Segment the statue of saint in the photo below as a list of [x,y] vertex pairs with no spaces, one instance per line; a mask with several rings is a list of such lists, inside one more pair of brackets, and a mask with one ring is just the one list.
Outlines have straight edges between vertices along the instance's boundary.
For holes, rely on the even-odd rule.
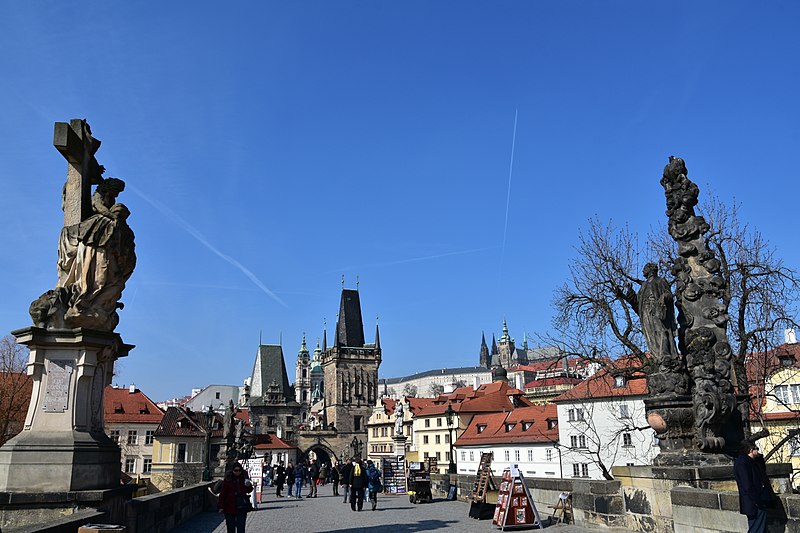
[[403,402],[399,401],[396,408],[395,415],[395,436],[403,436],[403,431],[404,413]]
[[657,361],[679,357],[675,343],[676,326],[673,297],[668,281],[658,276],[658,266],[653,263],[647,263],[642,271],[646,279],[638,291],[636,311],[640,318],[649,351]]

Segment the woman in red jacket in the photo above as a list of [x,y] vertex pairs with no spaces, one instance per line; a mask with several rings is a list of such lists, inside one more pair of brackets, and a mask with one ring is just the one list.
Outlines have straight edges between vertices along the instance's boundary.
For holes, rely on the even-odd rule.
[[237,462],[232,469],[225,476],[219,496],[218,506],[219,512],[224,513],[227,527],[227,533],[245,533],[245,527],[247,512],[251,510],[249,494],[253,490],[252,484],[245,473],[241,464]]

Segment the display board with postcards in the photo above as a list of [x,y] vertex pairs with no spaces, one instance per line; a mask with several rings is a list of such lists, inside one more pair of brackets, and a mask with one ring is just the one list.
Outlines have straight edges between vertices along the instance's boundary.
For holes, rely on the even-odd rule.
[[499,490],[498,499],[493,518],[493,524],[502,530],[519,528],[536,527],[543,528],[540,516],[534,504],[529,490],[517,465],[504,469]]
[[403,460],[393,460],[384,458],[382,461],[382,471],[384,490],[385,493],[396,494],[406,494],[405,465]]

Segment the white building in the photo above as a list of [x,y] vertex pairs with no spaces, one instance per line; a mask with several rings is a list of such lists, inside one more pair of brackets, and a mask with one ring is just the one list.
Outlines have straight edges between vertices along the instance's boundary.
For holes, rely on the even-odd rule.
[[381,380],[381,395],[397,398],[405,396],[434,397],[444,393],[449,393],[461,386],[471,386],[476,389],[483,384],[487,384],[492,382],[491,370],[483,367],[465,367],[461,368],[441,369],[432,370],[397,378],[390,378]]
[[492,469],[495,475],[500,475],[505,468],[516,464],[526,477],[561,477],[562,467],[557,440],[558,436],[558,424],[556,406],[551,404],[515,408],[509,412],[501,412],[476,414],[465,431],[455,442],[455,454],[457,461],[457,470],[459,474],[476,475],[482,453],[493,453]]
[[635,466],[651,464],[653,458],[659,451],[654,432],[647,424],[643,399],[647,396],[646,380],[642,372],[636,372],[630,361],[617,362],[623,375],[613,375],[604,369],[551,401],[557,405],[558,415],[559,440],[564,468],[564,477],[578,477],[604,480],[610,473],[613,466]]

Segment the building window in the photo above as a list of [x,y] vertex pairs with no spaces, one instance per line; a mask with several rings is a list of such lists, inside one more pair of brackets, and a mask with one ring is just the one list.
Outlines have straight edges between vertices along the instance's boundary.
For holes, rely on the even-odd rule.
[[152,445],[154,440],[154,430],[147,430],[145,434],[145,445]]
[[306,378],[307,376],[307,369],[302,369],[302,378]]
[[215,398],[218,399],[220,399],[221,394],[220,392],[216,392],[215,394]]
[[430,419],[425,419],[424,427],[428,428],[429,426],[430,428]]
[[800,456],[800,438],[798,437],[794,437],[789,441],[790,447],[790,452],[792,456]]
[[581,466],[581,473],[582,477],[588,477],[588,464],[586,463],[582,463]]
[[182,463],[186,462],[186,451],[187,447],[186,443],[179,443],[178,446],[177,451],[176,462],[178,463]]
[[584,419],[584,410],[582,409],[576,409],[576,416],[578,421],[583,421]]
[[553,459],[553,450],[549,448],[546,451],[546,460],[548,461],[552,461]]
[[128,473],[135,473],[135,468],[136,458],[126,458],[125,461],[125,472]]
[[630,418],[629,406],[626,404],[621,404],[619,407],[620,417],[623,418]]
[[136,430],[129,430],[128,433],[127,440],[127,444],[130,445],[136,445],[137,443],[138,438],[138,434]]
[[361,431],[362,421],[362,416],[360,415],[355,415],[353,418],[354,431]]
[[293,424],[293,416],[287,416],[286,419],[286,423],[287,427],[291,427]]
[[632,446],[632,438],[631,434],[626,432],[627,433],[623,433],[622,438],[623,436],[623,446],[630,447]]
[[143,458],[143,468],[142,472],[143,474],[147,474],[151,473],[152,469],[152,458]]
[[520,461],[520,451],[519,449],[515,449],[514,452],[515,457],[515,461]]
[[441,418],[437,418],[437,427],[442,427],[442,420]]
[[428,444],[429,442],[429,437],[430,436],[426,435],[424,436],[423,437],[423,444]]
[[581,435],[577,436],[573,434],[570,438],[570,442],[571,448],[579,448],[583,449],[586,448],[586,439],[585,435]]
[[441,452],[436,452],[435,455],[437,460],[440,460],[441,458]]
[[466,453],[465,451],[461,451],[461,459],[462,461],[466,461]]
[[510,461],[510,451],[505,449],[504,454],[505,461]]
[[533,450],[528,449],[527,452],[528,461],[531,462],[533,461]]
[[475,427],[477,428],[477,433],[481,433],[485,430],[487,426],[484,424],[479,424]]
[[274,427],[275,425],[275,417],[273,416],[268,416],[267,419],[267,425],[271,427]]
[[615,376],[614,380],[615,384],[614,386],[617,388],[621,388],[625,386],[625,377],[623,376]]
[[571,466],[573,466],[573,476],[575,477],[579,477],[580,475],[580,464],[576,463],[575,463]]
[[435,443],[437,444],[441,444],[441,439],[440,435],[435,435]]
[[444,440],[445,444],[449,444],[450,442],[450,437],[447,433],[445,436],[444,434]]
[[445,460],[449,462],[450,460],[450,454],[449,452],[445,452]]
[[547,428],[550,429],[555,429],[557,426],[557,420],[552,419],[548,419],[547,422]]
[[112,441],[118,444],[119,444],[120,440],[120,430],[111,430],[109,435]]
[[429,458],[429,454],[428,452],[424,452],[424,457],[425,459]]
[[475,452],[471,451],[469,453],[469,459],[470,461],[474,461],[474,453]]

